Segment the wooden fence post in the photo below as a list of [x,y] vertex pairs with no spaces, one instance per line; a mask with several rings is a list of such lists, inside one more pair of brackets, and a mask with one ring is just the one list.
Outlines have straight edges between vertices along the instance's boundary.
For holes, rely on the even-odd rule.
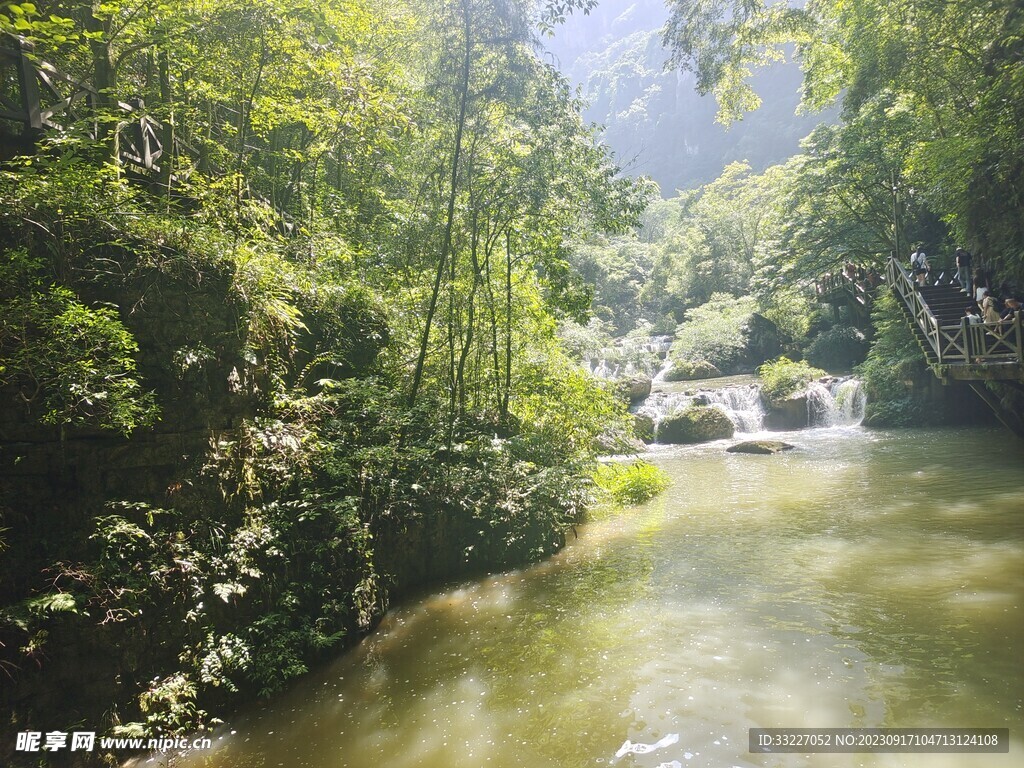
[[42,130],[41,109],[36,69],[29,55],[34,49],[32,43],[19,38],[18,45],[17,69],[23,110],[26,117],[27,133],[33,130]]

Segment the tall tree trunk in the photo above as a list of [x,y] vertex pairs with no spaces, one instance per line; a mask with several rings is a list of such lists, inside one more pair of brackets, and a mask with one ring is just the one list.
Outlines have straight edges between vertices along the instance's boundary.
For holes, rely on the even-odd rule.
[[445,269],[452,245],[455,210],[458,187],[458,177],[462,143],[468,105],[472,50],[470,9],[467,0],[462,0],[464,45],[459,101],[459,111],[456,127],[456,133],[451,164],[450,182],[445,229],[434,282],[408,402],[410,408],[414,406],[420,388],[428,350],[431,328],[435,315]]
[[506,305],[505,363],[505,374],[503,395],[500,412],[503,420],[507,419],[509,412],[509,407],[511,384],[512,356],[512,328],[513,312],[512,277],[511,233],[506,232],[505,240],[506,262],[506,279],[505,283]]
[[82,5],[84,29],[90,33],[89,44],[93,67],[92,83],[97,93],[95,107],[97,113],[96,138],[101,144],[107,145],[112,156],[114,152],[116,131],[111,129],[112,111],[117,102],[115,94],[116,84],[114,67],[109,44],[110,23],[96,16],[100,3],[91,1]]
[[470,255],[473,272],[473,279],[467,302],[467,327],[458,362],[456,380],[459,414],[464,416],[466,409],[465,366],[470,353],[474,336],[475,316],[475,297],[481,281],[482,267],[479,258],[479,215],[477,209],[474,205],[474,209],[471,231]]
[[175,135],[174,129],[175,119],[173,93],[170,75],[169,55],[165,47],[160,49],[158,56],[158,72],[160,96],[164,111],[160,135],[162,150],[160,161],[159,185],[163,188],[165,199],[169,202],[171,193]]

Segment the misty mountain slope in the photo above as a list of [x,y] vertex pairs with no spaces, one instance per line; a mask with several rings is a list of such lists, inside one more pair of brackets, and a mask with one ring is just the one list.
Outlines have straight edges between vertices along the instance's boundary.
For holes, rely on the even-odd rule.
[[802,72],[792,63],[776,65],[758,75],[753,84],[763,100],[762,107],[728,129],[715,122],[716,104],[713,97],[696,94],[693,74],[664,69],[668,55],[661,43],[661,29],[669,13],[660,0],[602,0],[589,16],[575,13],[547,44],[551,56],[572,83],[580,87],[589,104],[584,116],[604,127],[604,137],[628,173],[649,175],[661,186],[664,197],[671,197],[675,189],[691,188],[715,179],[729,162],[746,159],[757,172],[798,152],[800,140],[820,121],[833,119],[832,113],[796,116]]

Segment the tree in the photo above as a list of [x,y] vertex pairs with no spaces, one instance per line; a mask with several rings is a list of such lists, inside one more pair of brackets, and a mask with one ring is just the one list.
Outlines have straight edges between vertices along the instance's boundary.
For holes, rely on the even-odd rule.
[[[874,122],[892,122],[886,130],[888,155],[898,161],[897,176],[905,189],[910,188],[946,223],[957,240],[983,250],[988,262],[1021,276],[1024,226],[1003,202],[1021,200],[1021,128],[1019,100],[1010,96],[1021,83],[1021,31],[1024,26],[1024,13],[1014,0],[967,0],[955,3],[908,0],[816,0],[802,8],[723,0],[672,0],[672,18],[664,35],[676,65],[697,72],[699,87],[718,95],[723,120],[732,120],[755,105],[747,81],[752,69],[783,54],[785,43],[794,44],[805,71],[804,104],[816,109],[842,97],[844,121],[853,125],[863,111]],[[913,124],[910,144],[898,128]],[[889,113],[879,110],[880,101],[889,105]]]

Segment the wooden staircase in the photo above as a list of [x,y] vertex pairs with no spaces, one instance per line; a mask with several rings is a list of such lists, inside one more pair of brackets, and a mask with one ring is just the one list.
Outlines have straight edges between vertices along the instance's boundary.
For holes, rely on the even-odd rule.
[[906,269],[891,257],[886,268],[886,281],[897,297],[898,303],[934,374],[944,383],[948,380],[1024,382],[1024,350],[1020,313],[1010,322],[968,324],[964,311],[971,301],[958,285],[945,284],[918,286]]
[[[922,302],[939,326],[960,326],[965,307],[971,303],[970,297],[957,285],[930,285],[918,288],[917,292]],[[899,305],[922,351],[930,366],[938,364],[939,360],[937,352],[922,327],[915,321],[912,307],[900,300]]]

